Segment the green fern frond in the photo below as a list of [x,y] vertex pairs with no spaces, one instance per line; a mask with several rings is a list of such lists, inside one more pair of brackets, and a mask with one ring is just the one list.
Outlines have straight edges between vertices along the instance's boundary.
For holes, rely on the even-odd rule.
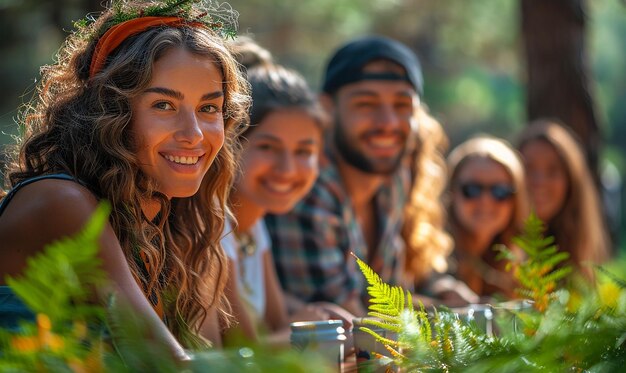
[[[399,334],[404,331],[403,325],[403,320],[413,322],[418,319],[424,324],[430,341],[430,325],[423,309],[423,305],[420,304],[422,312],[415,312],[413,306],[411,293],[398,286],[393,287],[383,282],[382,280],[371,268],[352,253],[368,284],[368,294],[371,296],[368,315],[377,319],[365,319],[364,323],[375,326],[394,333]],[[372,330],[366,327],[360,327],[361,330],[371,335],[388,349],[395,358],[407,358],[398,352],[400,346],[400,342],[387,338],[381,336]],[[423,334],[423,329],[420,324],[418,330]]]
[[385,348],[391,353],[392,357],[402,359],[406,359],[406,356],[401,353],[397,350],[393,348],[388,345],[384,345]]
[[[101,203],[91,218],[80,233],[73,237],[60,240],[47,246],[43,252],[28,259],[26,269],[21,278],[14,278],[8,277],[6,281],[16,295],[20,297],[31,310],[36,313],[44,313],[52,319],[61,320],[69,320],[75,317],[74,310],[66,306],[72,303],[85,303],[93,286],[100,284],[106,279],[96,254],[99,250],[99,237],[107,221],[110,208],[109,203]],[[60,288],[60,283],[65,285]]]
[[[401,331],[400,324],[394,323],[381,322],[381,321],[374,319],[363,319],[363,323],[378,327],[392,332],[397,333]],[[372,315],[370,316],[377,317],[373,315]]]
[[571,267],[563,264],[569,259],[569,253],[560,250],[554,243],[554,236],[544,237],[545,226],[533,211],[526,220],[522,234],[513,238],[513,243],[523,250],[528,258],[522,263],[509,262],[506,267],[515,267],[513,274],[521,286],[515,293],[534,300],[534,307],[543,312],[547,309],[548,303],[556,298],[551,294],[556,290],[558,282],[562,280],[572,272]]
[[[539,249],[539,247],[543,247],[543,249],[538,251],[537,256],[537,258],[550,258],[557,253],[558,249],[556,245],[551,245],[549,246],[537,246]],[[539,242],[538,245],[540,245]]]
[[554,282],[555,283],[561,280],[571,273],[572,273],[572,268],[570,267],[564,267],[556,270],[552,272],[544,277],[546,283]]
[[422,311],[417,312],[417,318],[420,325],[420,330],[421,336],[423,341],[431,341],[433,336],[432,335],[432,328],[427,313],[422,310]]
[[552,266],[550,267],[555,267],[562,263],[566,261],[570,258],[570,254],[567,252],[559,252],[552,255],[553,256],[547,258],[543,263],[545,265]]
[[381,278],[367,264],[351,253],[355,259],[368,284],[368,292],[371,297],[369,308],[372,312],[378,312],[393,317],[399,316],[403,310],[408,309],[413,310],[413,305],[406,300],[413,300],[408,294],[405,298],[405,290],[398,286],[393,287],[383,282]]
[[[382,313],[374,312],[369,312],[369,316],[382,320],[382,321],[392,325],[397,325],[398,317],[396,316],[390,316]],[[368,320],[370,319],[365,319]]]
[[364,326],[363,326],[358,329],[362,331],[363,331],[373,336],[376,340],[384,345],[397,346],[399,346],[399,342],[394,340],[389,339],[381,336],[372,330]]

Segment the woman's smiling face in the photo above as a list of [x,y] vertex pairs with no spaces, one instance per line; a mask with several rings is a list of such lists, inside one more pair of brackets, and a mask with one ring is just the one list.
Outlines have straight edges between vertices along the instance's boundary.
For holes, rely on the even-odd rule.
[[152,78],[147,88],[137,97],[131,100],[132,116],[131,128],[135,143],[139,166],[143,173],[156,182],[157,189],[169,198],[191,196],[198,191],[203,178],[224,142],[224,123],[222,109],[224,101],[223,78],[220,70],[212,58],[191,53],[183,48],[175,48],[168,51],[154,63]]
[[[513,195],[514,190],[512,177],[502,165],[488,158],[474,158],[466,161],[458,172],[453,193],[453,208],[455,216],[463,228],[471,234],[492,239],[503,231],[510,224],[513,217],[515,206]],[[497,193],[500,189],[511,191],[507,193]],[[469,193],[468,187],[476,189],[473,193]]]
[[293,109],[284,109],[275,111],[267,115],[246,137],[242,159],[242,174],[237,182],[237,191],[266,211],[272,213],[286,213],[302,198],[309,192],[318,174],[318,160],[321,147],[322,136],[320,126],[313,117],[303,110]]

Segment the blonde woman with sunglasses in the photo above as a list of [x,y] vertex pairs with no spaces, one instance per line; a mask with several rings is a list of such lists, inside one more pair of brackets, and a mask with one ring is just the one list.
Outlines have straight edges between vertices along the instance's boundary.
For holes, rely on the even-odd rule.
[[505,262],[496,260],[496,251],[492,248],[497,244],[503,244],[514,250],[511,244],[511,238],[519,232],[528,213],[528,198],[525,189],[525,176],[522,162],[516,150],[503,140],[486,136],[478,136],[459,145],[448,156],[448,165],[450,174],[449,185],[449,224],[455,247],[451,262],[451,268],[457,277],[464,282],[476,293],[481,296],[490,296],[498,294],[511,298],[515,284],[510,274],[504,271]]

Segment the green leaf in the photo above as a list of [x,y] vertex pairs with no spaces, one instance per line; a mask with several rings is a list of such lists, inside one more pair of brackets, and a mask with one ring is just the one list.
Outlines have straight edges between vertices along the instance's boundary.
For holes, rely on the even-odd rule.
[[107,221],[110,210],[109,204],[103,202],[98,207],[81,232],[74,237],[62,239],[46,246],[42,252],[28,259],[26,269],[20,278],[7,277],[6,281],[13,291],[33,312],[46,314],[53,320],[70,320],[75,319],[74,309],[68,306],[74,303],[86,303],[92,288],[104,282],[105,276],[100,267],[100,261],[97,257],[100,235]]

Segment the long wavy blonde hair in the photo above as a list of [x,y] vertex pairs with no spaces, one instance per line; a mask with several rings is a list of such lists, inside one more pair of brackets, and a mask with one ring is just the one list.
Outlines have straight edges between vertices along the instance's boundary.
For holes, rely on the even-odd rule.
[[447,258],[452,248],[452,241],[445,229],[446,214],[441,198],[447,182],[447,169],[444,154],[448,147],[448,138],[441,125],[436,119],[429,115],[423,106],[416,114],[418,127],[414,134],[416,139],[413,150],[408,154],[411,172],[411,183],[408,200],[404,210],[404,224],[402,230],[402,236],[406,245],[406,265],[405,270],[414,283],[418,283],[426,279],[432,270],[443,273],[447,268]]
[[[189,26],[152,28],[128,38],[109,56],[107,66],[100,72],[89,78],[89,68],[97,38],[86,39],[84,34],[101,35],[113,12],[107,11],[93,24],[77,31],[69,37],[59,52],[56,64],[42,68],[42,78],[34,99],[22,112],[23,138],[9,174],[9,187],[34,176],[60,172],[69,174],[86,185],[98,198],[108,200],[112,206],[110,222],[119,240],[133,275],[148,294],[162,294],[169,328],[187,346],[195,347],[202,343],[197,332],[209,309],[216,307],[224,316],[226,305],[222,294],[227,274],[226,258],[219,244],[225,216],[229,212],[225,204],[235,169],[234,151],[238,147],[237,136],[245,120],[249,102],[248,87],[222,38],[206,28]],[[183,48],[192,53],[211,58],[221,71],[223,78],[225,143],[204,178],[199,191],[193,197],[168,200],[140,170],[130,130],[132,115],[130,101],[146,88],[151,80],[154,63],[171,48]],[[161,201],[160,218],[149,222],[143,215],[139,201],[155,198]],[[150,264],[145,276],[136,261],[139,252],[144,253]]]
[[557,243],[561,249],[568,251],[571,255],[570,260],[579,270],[589,278],[593,278],[593,269],[584,263],[602,263],[609,259],[610,255],[608,234],[604,224],[599,195],[585,158],[583,149],[573,133],[556,120],[541,119],[533,122],[521,133],[518,148],[522,149],[525,145],[533,141],[543,141],[548,144],[556,151],[563,163],[568,180],[568,189],[566,198],[560,210],[550,221],[546,222],[548,229],[548,233],[554,235]]

